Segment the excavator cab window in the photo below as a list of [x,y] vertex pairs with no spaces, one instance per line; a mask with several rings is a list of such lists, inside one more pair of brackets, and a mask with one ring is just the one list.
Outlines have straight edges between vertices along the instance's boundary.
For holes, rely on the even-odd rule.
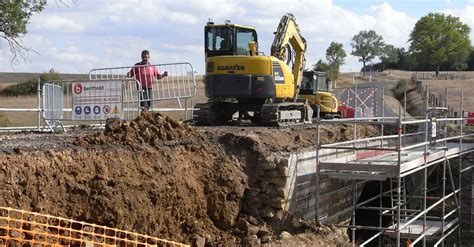
[[330,82],[328,78],[327,77],[326,73],[309,71],[305,71],[304,73],[303,71],[303,77],[302,82],[300,88],[300,94],[305,95],[313,95],[319,91],[329,91]]
[[316,91],[317,93],[317,75],[311,72],[303,72],[303,76],[302,81],[300,85],[300,94],[305,95],[313,95]]
[[249,51],[248,44],[250,42],[257,42],[256,38],[256,34],[254,30],[242,29],[237,29],[237,34],[236,36],[237,40],[237,44],[236,55],[249,55]]
[[329,78],[324,74],[318,74],[317,79],[317,89],[320,91],[329,91],[329,83],[330,85]]
[[245,28],[241,27],[232,25],[209,25],[205,27],[205,51],[207,57],[227,55],[249,55],[248,47],[248,43],[252,41],[257,42],[257,35],[255,29]]
[[206,50],[211,51],[227,51],[231,49],[232,48],[232,44],[233,34],[232,28],[226,26],[222,26],[220,27],[206,28]]

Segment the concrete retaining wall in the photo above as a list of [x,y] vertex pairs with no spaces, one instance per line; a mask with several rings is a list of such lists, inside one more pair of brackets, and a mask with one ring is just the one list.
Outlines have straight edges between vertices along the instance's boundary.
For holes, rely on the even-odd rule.
[[[264,218],[282,217],[287,212],[309,219],[314,219],[317,211],[320,219],[325,219],[329,217],[328,222],[334,223],[339,222],[344,222],[350,219],[351,211],[347,210],[345,214],[340,212],[353,206],[353,181],[349,180],[334,179],[323,175],[319,176],[319,184],[316,174],[316,150],[307,150],[297,153],[273,153],[258,165],[255,169],[256,181],[254,181],[253,186],[246,194],[246,201],[249,209],[255,214]],[[321,161],[338,159],[351,160],[355,159],[355,155],[350,151],[346,150],[335,153],[334,150],[320,150],[319,155]],[[356,187],[356,200],[358,199],[365,183],[359,183]],[[316,211],[316,199],[319,188],[320,201],[318,209]],[[378,141],[366,146],[380,145],[380,141]]]

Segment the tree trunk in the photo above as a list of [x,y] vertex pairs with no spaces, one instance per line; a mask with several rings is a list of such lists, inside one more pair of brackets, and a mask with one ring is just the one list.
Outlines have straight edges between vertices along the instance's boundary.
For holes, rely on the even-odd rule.
[[365,67],[366,62],[363,58],[363,69],[362,67],[363,76],[365,76],[365,72],[366,66]]

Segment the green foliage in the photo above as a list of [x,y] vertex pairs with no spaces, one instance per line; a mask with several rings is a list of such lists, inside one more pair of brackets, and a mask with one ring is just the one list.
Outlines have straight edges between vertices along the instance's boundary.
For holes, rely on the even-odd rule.
[[339,69],[340,66],[344,64],[344,61],[347,55],[343,48],[343,44],[336,42],[333,41],[327,49],[326,52],[326,58],[330,66],[336,67]]
[[351,44],[353,48],[351,55],[355,56],[360,57],[359,61],[363,63],[363,68],[365,68],[366,63],[372,61],[376,57],[382,54],[382,49],[383,51],[384,44],[382,36],[378,35],[373,29],[369,31],[360,31],[357,35],[353,36]]
[[391,63],[397,63],[399,59],[398,53],[398,49],[393,46],[393,45],[388,44],[383,47],[382,53],[380,56],[380,58],[381,62],[386,64]]
[[[36,94],[38,89],[38,78],[32,78],[25,82],[13,85],[6,87],[0,91],[0,95],[7,96],[12,96],[29,95]],[[56,72],[52,69],[48,72],[43,72],[43,74],[39,76],[40,82],[42,83],[46,81],[49,81],[60,80],[61,78],[58,72]]]
[[474,47],[472,47],[471,50],[468,62],[467,63],[468,67],[467,69],[471,71],[474,71]]
[[344,64],[345,57],[347,56],[345,50],[344,52],[343,46],[341,43],[335,42],[333,41],[327,49],[326,52],[326,60],[327,58],[329,68],[328,69],[328,75],[330,80],[336,80],[338,76],[340,70],[340,66]]
[[328,72],[329,70],[329,66],[328,64],[324,62],[320,59],[317,63],[313,65],[313,70],[315,71]]
[[469,36],[471,30],[469,26],[461,22],[458,17],[436,13],[431,13],[419,19],[409,37],[410,45],[410,50],[414,55],[419,63],[427,65],[438,73],[442,65],[446,63],[450,63],[452,68],[459,70],[466,68],[467,66],[466,62],[471,52],[471,42]]
[[0,113],[0,127],[6,127],[10,126],[10,122],[9,120],[4,114]]
[[0,39],[6,40],[10,48],[10,50],[13,54],[15,59],[18,54],[23,56],[23,51],[28,51],[28,49],[22,46],[21,42],[20,37],[27,32],[26,27],[29,22],[30,18],[34,13],[38,13],[42,11],[47,1],[35,1],[13,0],[8,0],[6,1],[0,1]]

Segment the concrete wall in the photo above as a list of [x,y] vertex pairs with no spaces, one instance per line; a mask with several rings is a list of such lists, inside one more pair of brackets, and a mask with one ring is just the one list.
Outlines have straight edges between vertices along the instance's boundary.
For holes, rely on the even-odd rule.
[[[342,211],[353,206],[353,190],[352,181],[348,180],[332,179],[324,175],[320,175],[319,180],[317,184],[316,169],[316,151],[310,151],[308,152],[290,154],[289,163],[289,175],[285,190],[289,191],[284,209],[299,216],[309,219],[314,219],[317,211],[319,219],[324,219],[328,217],[334,216],[330,222],[341,222],[349,220],[351,215],[350,210],[337,216]],[[328,150],[321,150],[319,155],[321,161],[344,157],[351,159],[349,156],[353,156],[351,152],[347,152],[336,154],[329,154]],[[357,201],[364,185],[360,185],[356,187],[356,199]],[[319,200],[318,207],[316,210],[317,192],[319,187]]]
[[[318,212],[318,218],[325,223],[338,223],[345,222],[350,219],[353,205],[353,180],[347,180],[330,178],[321,174],[318,181],[316,174],[316,149],[307,149],[297,153],[275,152],[259,162],[253,169],[251,188],[246,193],[246,209],[255,215],[265,218],[281,218],[287,213],[295,214],[308,219],[314,219]],[[334,150],[320,149],[319,156],[321,161],[338,159],[342,162],[356,159],[351,150]],[[356,202],[359,197],[366,183],[356,180]],[[362,146],[380,146],[380,141],[365,143]],[[319,188],[320,201],[316,210],[316,200]],[[384,145],[389,144],[384,140]],[[358,154],[364,153],[360,150]]]
[[[317,211],[320,219],[324,219],[337,214],[344,210],[353,206],[353,190],[352,181],[348,180],[333,179],[323,175],[319,176],[319,183],[317,183],[316,170],[316,151],[314,149],[304,151],[297,153],[285,153],[281,152],[272,154],[256,166],[254,172],[254,179],[252,188],[246,192],[246,199],[247,209],[253,214],[265,218],[281,217],[288,212],[309,219],[314,219]],[[340,158],[351,160],[356,156],[350,151],[340,151],[336,154],[331,150],[320,150],[320,160],[322,161]],[[343,222],[349,220],[352,212],[349,210],[345,213],[332,218],[330,222]],[[357,200],[364,186],[364,184],[358,184],[356,191]],[[320,200],[318,210],[316,208],[316,199],[318,187],[319,188]]]

